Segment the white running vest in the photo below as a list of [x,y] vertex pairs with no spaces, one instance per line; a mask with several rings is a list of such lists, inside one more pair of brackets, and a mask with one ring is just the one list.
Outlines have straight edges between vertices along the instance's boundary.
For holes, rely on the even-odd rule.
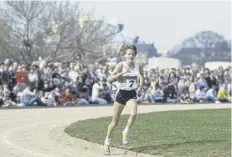
[[138,64],[134,62],[134,66],[135,65],[133,70],[130,70],[125,62],[121,62],[123,63],[123,67],[122,71],[123,70],[126,68],[128,68],[130,72],[124,74],[120,77],[118,79],[116,83],[117,88],[123,90],[134,90],[138,88],[139,86],[139,74],[140,76],[139,69],[139,64]]

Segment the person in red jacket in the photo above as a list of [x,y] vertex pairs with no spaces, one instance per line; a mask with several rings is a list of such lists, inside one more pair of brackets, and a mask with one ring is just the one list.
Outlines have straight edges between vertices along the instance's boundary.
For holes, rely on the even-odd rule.
[[61,94],[61,103],[65,106],[68,104],[74,105],[76,103],[75,98],[71,92],[69,88],[66,88]]

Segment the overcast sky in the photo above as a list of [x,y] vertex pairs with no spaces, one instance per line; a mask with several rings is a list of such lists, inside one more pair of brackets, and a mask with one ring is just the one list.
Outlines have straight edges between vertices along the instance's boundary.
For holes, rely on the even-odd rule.
[[230,1],[217,1],[207,1],[203,2],[199,1],[190,1],[186,2],[180,1],[163,1],[148,1],[134,2],[130,1],[126,2],[119,1],[111,2],[96,1],[92,2],[88,1],[89,2],[81,2],[81,7],[85,10],[90,10],[94,8],[95,12],[94,12],[97,17],[105,16],[105,20],[109,21],[115,19],[119,22],[125,24],[125,31],[130,35],[139,35],[141,39],[147,42],[154,42],[157,48],[161,51],[165,51],[171,48],[175,45],[181,43],[181,41],[187,37],[193,36],[195,33],[206,30],[211,30],[216,32],[222,35],[228,39],[231,39],[231,6]]

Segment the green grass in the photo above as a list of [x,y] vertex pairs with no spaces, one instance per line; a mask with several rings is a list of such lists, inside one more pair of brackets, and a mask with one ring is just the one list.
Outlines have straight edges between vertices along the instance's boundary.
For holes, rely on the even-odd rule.
[[[112,146],[137,152],[139,152],[167,157],[231,157],[231,120],[231,109],[216,109],[214,110],[196,110],[178,111],[158,112],[138,115],[135,123],[134,124],[129,137],[129,146],[122,146],[122,137],[121,133],[127,122],[129,115],[123,115],[116,129],[113,134],[112,141],[113,141]],[[111,121],[111,117],[102,118],[80,121],[71,125],[65,129],[65,132],[71,136],[97,143],[102,144],[105,138],[108,125]]]

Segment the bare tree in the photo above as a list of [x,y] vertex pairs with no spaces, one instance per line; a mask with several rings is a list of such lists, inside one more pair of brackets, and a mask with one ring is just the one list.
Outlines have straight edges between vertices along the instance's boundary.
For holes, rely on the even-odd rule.
[[[62,48],[66,48],[65,54],[61,57],[67,56],[72,60],[78,60],[85,63],[89,61],[89,62],[93,61],[97,59],[103,55],[102,51],[104,45],[110,42],[114,38],[117,33],[121,32],[123,28],[123,24],[118,24],[118,26],[115,26],[105,23],[103,18],[99,19],[95,19],[93,13],[89,12],[91,13],[80,14],[82,13],[76,15],[78,16],[74,19],[74,22],[72,28],[74,28],[70,37],[69,35],[69,41],[64,44]],[[88,18],[84,20],[82,18],[84,17],[88,17]]]
[[107,24],[102,20],[94,20],[93,15],[89,14],[88,15],[91,19],[83,22],[89,23],[87,27],[80,27],[80,21],[81,15],[79,11],[79,2],[70,2],[66,1],[52,2],[28,1],[8,1],[3,3],[5,6],[0,8],[3,16],[1,17],[4,23],[0,25],[5,28],[4,31],[0,31],[0,50],[3,50],[6,55],[17,60],[23,60],[29,66],[33,61],[37,60],[39,56],[45,57],[48,62],[53,60],[60,56],[63,57],[68,56],[75,60],[79,55],[79,58],[83,59],[87,57],[93,56],[101,51],[101,47],[112,39],[116,33],[120,31],[123,27],[115,27]]
[[43,15],[42,13],[44,8],[46,8],[47,4],[45,3],[33,1],[32,2],[18,1],[6,1],[8,2],[4,2],[4,8],[5,9],[1,8],[4,16],[3,17],[10,29],[8,33],[9,33],[9,38],[6,39],[4,35],[0,37],[0,42],[1,46],[5,51],[5,53],[9,56],[17,60],[22,59],[28,65],[35,60],[36,60],[36,56],[34,54],[34,42],[32,39],[32,37],[36,30],[38,21]]
[[78,14],[79,14],[78,11],[79,3],[75,2],[71,3],[67,1],[62,1],[64,2],[50,2],[48,9],[45,16],[43,18],[40,22],[40,27],[41,25],[44,31],[44,39],[46,43],[47,44],[43,47],[43,51],[46,55],[47,61],[51,61],[58,57],[63,53],[68,53],[70,48],[71,48],[70,41],[74,39],[75,25],[75,20]]
[[86,62],[87,60],[91,60],[91,58],[94,58],[95,60],[103,55],[102,51],[103,45],[104,45],[110,42],[115,36],[118,33],[123,29],[122,25],[115,26],[105,23],[103,19],[97,20],[94,19],[93,15],[89,14],[86,15],[92,17],[87,26],[81,29],[77,30],[77,33],[75,39],[76,45],[76,55],[82,57],[82,59]]
[[[7,43],[5,42],[9,41],[10,38],[9,33],[10,35],[11,26],[7,24],[7,23],[4,19],[0,17],[0,29],[1,27],[0,32],[0,41],[3,43]],[[4,49],[7,47],[3,46],[0,46],[0,58],[4,58],[8,57],[8,49]]]

